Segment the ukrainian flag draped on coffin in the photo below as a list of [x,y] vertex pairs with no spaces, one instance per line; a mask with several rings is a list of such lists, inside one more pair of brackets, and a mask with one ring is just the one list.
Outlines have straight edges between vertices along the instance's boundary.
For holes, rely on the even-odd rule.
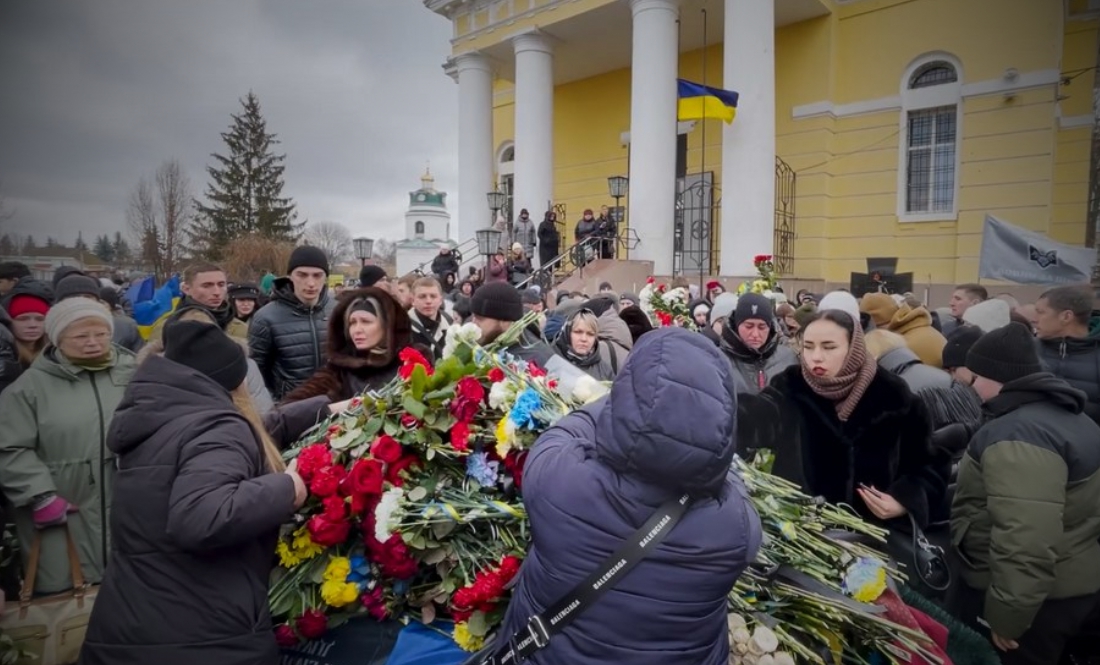
[[678,97],[678,121],[709,119],[720,119],[727,123],[732,122],[736,115],[738,100],[739,96],[737,92],[724,90],[696,83],[682,79],[677,79]]

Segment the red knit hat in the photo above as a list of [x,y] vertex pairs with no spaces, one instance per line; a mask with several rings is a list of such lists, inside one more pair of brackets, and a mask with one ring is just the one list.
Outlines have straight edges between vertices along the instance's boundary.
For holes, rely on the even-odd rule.
[[26,313],[36,313],[44,316],[48,313],[49,305],[46,301],[33,295],[25,294],[21,294],[14,296],[6,308],[12,320]]

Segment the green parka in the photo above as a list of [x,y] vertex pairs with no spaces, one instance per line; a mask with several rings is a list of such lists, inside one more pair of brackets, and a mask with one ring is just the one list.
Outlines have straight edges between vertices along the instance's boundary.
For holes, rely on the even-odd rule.
[[1005,384],[1000,394],[987,402],[984,411],[991,417],[974,435],[960,463],[951,519],[952,541],[962,565],[962,580],[973,589],[985,591],[984,618],[995,633],[1008,639],[1016,639],[1026,632],[1043,603],[1050,599],[1061,599],[1093,594],[1100,590],[1100,451],[1100,427],[1084,414],[1085,394],[1049,373],[1035,373]]
[[[68,516],[68,525],[76,543],[85,579],[92,584],[101,581],[109,547],[107,523],[115,461],[105,442],[111,418],[137,365],[134,354],[115,346],[111,367],[95,372],[71,364],[53,347],[48,347],[0,397],[0,491],[15,508],[17,529],[25,566],[35,532],[31,507],[36,497],[54,492],[80,509]],[[57,593],[72,587],[64,529],[53,527],[44,530],[35,594]]]

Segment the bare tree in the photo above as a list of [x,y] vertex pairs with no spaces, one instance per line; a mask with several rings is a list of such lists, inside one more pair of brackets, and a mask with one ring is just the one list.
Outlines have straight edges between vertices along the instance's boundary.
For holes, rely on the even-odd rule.
[[375,242],[372,253],[375,260],[380,264],[386,265],[394,263],[396,258],[396,243],[390,241],[385,239],[380,239]]
[[226,247],[221,265],[234,280],[258,281],[265,272],[270,271],[276,274],[283,274],[288,264],[290,255],[294,248],[294,244],[290,242],[281,242],[255,233],[241,236],[230,241]]
[[323,250],[328,258],[330,267],[334,267],[348,261],[352,258],[353,243],[350,232],[347,227],[340,223],[329,221],[321,221],[307,224],[303,240],[307,244]]
[[131,194],[127,211],[127,222],[133,239],[139,248],[142,261],[154,272],[158,279],[163,279],[176,271],[184,253],[188,227],[192,222],[192,197],[190,181],[178,160],[164,161],[156,170],[151,180],[143,177],[137,184]]
[[13,218],[16,212],[8,206],[7,199],[2,190],[0,190],[0,225],[2,225]]

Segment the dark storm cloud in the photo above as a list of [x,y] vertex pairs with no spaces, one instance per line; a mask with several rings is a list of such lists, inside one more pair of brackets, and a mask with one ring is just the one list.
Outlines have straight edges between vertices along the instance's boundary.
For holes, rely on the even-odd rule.
[[439,68],[449,52],[450,25],[416,0],[232,0],[96,0],[92,2],[44,2],[13,0],[0,6],[0,59],[4,92],[0,96],[0,189],[17,215],[5,225],[14,231],[71,242],[80,228],[86,237],[124,229],[126,200],[136,181],[166,159],[179,158],[190,175],[197,195],[204,189],[210,153],[224,150],[220,136],[240,107],[238,99],[251,90],[258,94],[269,129],[278,134],[287,157],[286,192],[297,200],[301,219],[341,221],[355,232],[394,237],[401,233],[407,197],[429,159],[439,187],[450,190],[452,211],[456,201],[456,86]]

